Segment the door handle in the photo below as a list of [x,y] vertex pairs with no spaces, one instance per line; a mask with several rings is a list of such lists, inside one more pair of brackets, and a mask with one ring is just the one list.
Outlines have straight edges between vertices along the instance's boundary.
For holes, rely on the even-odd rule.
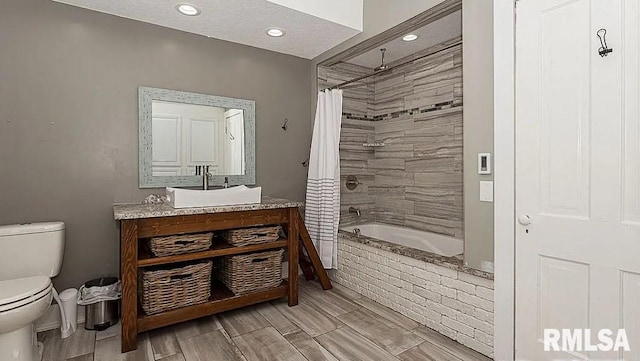
[[527,226],[531,224],[531,219],[529,216],[529,215],[524,214],[519,216],[518,217],[518,222],[523,226]]

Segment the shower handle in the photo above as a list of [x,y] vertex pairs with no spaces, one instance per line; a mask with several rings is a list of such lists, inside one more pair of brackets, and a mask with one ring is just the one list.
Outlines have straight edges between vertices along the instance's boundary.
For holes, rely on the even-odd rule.
[[348,180],[346,183],[347,185],[352,186],[356,186],[360,184],[360,182],[356,180]]
[[350,175],[349,175],[346,180],[345,186],[346,184],[347,189],[352,190],[354,190],[360,183],[356,176]]

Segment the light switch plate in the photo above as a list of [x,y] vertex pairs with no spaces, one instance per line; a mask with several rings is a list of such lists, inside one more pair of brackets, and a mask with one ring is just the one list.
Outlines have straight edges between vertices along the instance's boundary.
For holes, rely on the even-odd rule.
[[493,181],[480,181],[480,201],[485,202],[493,202]]

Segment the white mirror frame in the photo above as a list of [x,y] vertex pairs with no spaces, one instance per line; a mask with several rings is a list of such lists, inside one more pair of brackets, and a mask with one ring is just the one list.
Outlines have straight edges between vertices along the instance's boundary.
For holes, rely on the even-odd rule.
[[153,176],[152,169],[152,100],[227,108],[242,109],[244,114],[245,175],[214,175],[210,182],[211,186],[221,186],[227,177],[230,185],[255,185],[255,101],[223,97],[187,92],[147,87],[139,87],[139,188],[179,187],[194,187],[203,185],[202,176]]

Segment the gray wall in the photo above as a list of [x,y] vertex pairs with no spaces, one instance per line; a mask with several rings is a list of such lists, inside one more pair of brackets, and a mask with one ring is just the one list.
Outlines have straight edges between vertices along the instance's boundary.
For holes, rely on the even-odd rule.
[[[58,289],[74,286],[97,276],[118,273],[118,227],[112,216],[112,203],[117,202],[139,202],[148,194],[158,190],[138,190],[137,87],[142,85],[256,100],[257,184],[263,187],[264,194],[303,200],[307,169],[300,165],[308,156],[311,135],[310,78],[311,61],[303,59],[154,26],[56,3],[48,0],[4,0],[0,18],[0,162],[2,166],[0,178],[0,224],[61,220],[67,223],[67,241],[62,273],[53,281]],[[285,117],[289,119],[289,130],[285,133],[280,128]]]
[[479,181],[493,181],[493,175],[479,175],[477,168],[477,154],[486,152],[493,153],[493,0],[463,0],[463,72],[464,76],[463,89],[465,102],[464,107],[464,190],[465,232],[465,260],[471,268],[479,268],[482,260],[493,261],[493,203],[479,202]]

